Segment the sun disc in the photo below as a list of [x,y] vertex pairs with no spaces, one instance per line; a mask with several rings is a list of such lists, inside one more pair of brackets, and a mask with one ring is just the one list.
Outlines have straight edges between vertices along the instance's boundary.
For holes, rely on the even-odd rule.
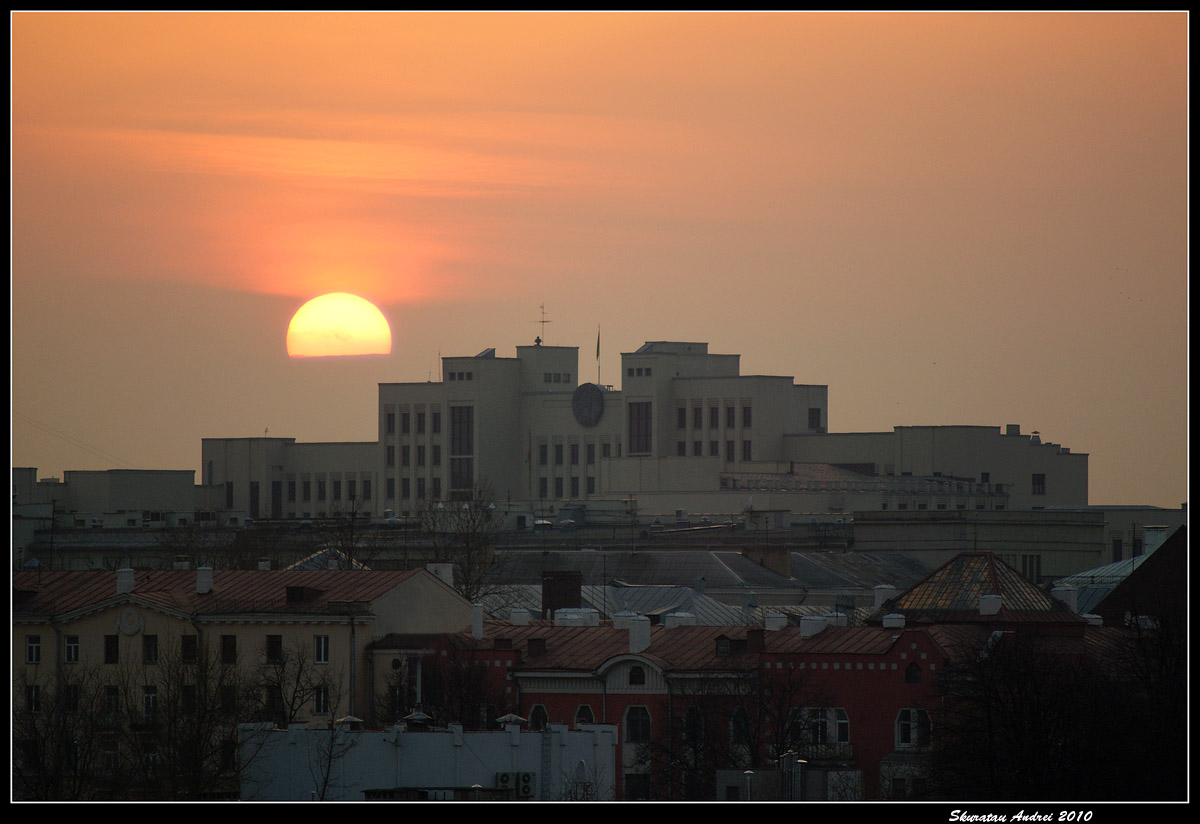
[[286,340],[288,355],[294,358],[386,354],[391,353],[391,332],[386,318],[375,305],[363,298],[347,293],[329,293],[308,301],[294,315],[289,325]]

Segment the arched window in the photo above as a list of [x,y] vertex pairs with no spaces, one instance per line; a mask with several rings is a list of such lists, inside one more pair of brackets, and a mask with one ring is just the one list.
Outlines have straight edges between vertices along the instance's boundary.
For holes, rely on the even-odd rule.
[[635,705],[627,709],[625,720],[625,742],[642,743],[650,741],[651,718],[648,710],[645,706]]
[[575,715],[574,723],[577,728],[581,725],[594,723],[594,716],[590,705],[586,704],[580,704]]
[[639,665],[632,665],[629,670],[629,686],[640,686],[646,684],[646,677],[644,668]]
[[545,731],[548,720],[548,716],[545,708],[542,704],[537,704],[531,709],[529,720],[529,726],[532,731]]
[[920,666],[914,662],[907,667],[905,671],[905,679],[907,683],[921,683],[922,674]]

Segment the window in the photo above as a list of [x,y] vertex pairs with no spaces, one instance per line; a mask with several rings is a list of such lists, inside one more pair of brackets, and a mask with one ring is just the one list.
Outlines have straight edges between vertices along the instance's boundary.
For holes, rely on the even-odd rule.
[[735,447],[735,441],[726,441],[726,462],[734,462],[736,458]]
[[395,467],[395,447],[390,445],[386,447],[386,454],[385,467]]
[[630,402],[628,406],[629,440],[629,451],[630,455],[639,454],[647,454],[651,452],[652,440],[652,402]]
[[686,456],[686,441],[677,441],[677,456],[682,457]]
[[426,478],[417,478],[416,493],[418,498],[423,499],[426,497]]
[[431,434],[440,434],[441,430],[441,417],[440,412],[436,411],[431,413]]
[[555,461],[555,465],[562,465],[564,462],[564,450],[562,444],[555,444],[554,447]]
[[72,684],[68,683],[63,685],[60,689],[61,705],[64,712],[69,713],[77,713],[79,710],[81,691],[79,684]]
[[1046,495],[1046,478],[1045,474],[1039,473],[1032,474],[1032,495]]
[[563,498],[564,494],[564,485],[562,477],[554,479],[555,485],[555,497],[559,499]]
[[195,635],[183,635],[181,638],[181,660],[185,663],[196,663],[198,659],[198,637]]
[[702,456],[703,452],[702,446],[702,442],[697,440],[693,442],[693,456]]
[[642,743],[649,742],[651,737],[651,718],[647,707],[640,705],[634,705],[627,709],[625,721],[625,741],[632,743]]
[[41,689],[39,685],[31,684],[25,686],[25,692],[26,710],[31,713],[36,713],[41,711]]
[[416,452],[416,465],[419,467],[424,467],[426,458],[426,450],[424,445],[418,445]]
[[302,500],[306,502],[311,501],[311,481],[305,479],[302,483]]
[[411,483],[409,478],[403,478],[401,481],[401,495],[402,499],[409,499],[411,496]]
[[570,465],[574,466],[579,464],[579,445],[576,443],[571,443],[569,452],[570,460]]
[[425,426],[426,414],[423,412],[416,412],[416,434],[424,434],[425,430]]
[[318,664],[329,664],[329,650],[330,648],[328,635],[314,635],[314,662]]
[[115,664],[119,663],[119,635],[106,635],[104,638],[104,664]]
[[646,681],[645,671],[643,667],[639,665],[634,665],[630,667],[628,681],[629,685],[634,686],[645,685]]
[[921,681],[922,675],[920,666],[914,662],[907,667],[905,671],[905,679],[906,683],[920,683]]
[[180,706],[183,713],[190,715],[195,713],[197,706],[197,700],[198,690],[196,684],[186,684],[181,686],[180,695]]
[[371,499],[371,479],[364,479],[362,483],[362,499],[366,501]]
[[395,479],[390,477],[385,479],[385,498],[392,501],[395,497]]
[[539,465],[544,466],[548,464],[548,445],[544,444],[539,444]]
[[588,475],[586,485],[587,494],[591,495],[596,493],[595,477]]
[[385,414],[385,432],[390,435],[395,433],[395,413],[389,412]]
[[752,424],[752,408],[749,406],[743,406],[742,411],[742,424],[743,428],[750,428]]
[[295,502],[296,498],[296,482],[293,480],[289,480],[287,488],[288,492],[288,502]]
[[589,704],[581,704],[578,708],[574,720],[574,724],[577,729],[581,725],[594,723],[594,714]]
[[41,639],[40,635],[26,635],[26,663],[37,664],[41,663]]
[[329,690],[327,686],[319,685],[314,688],[313,699],[313,711],[314,715],[326,715],[329,711]]
[[432,495],[433,499],[440,499],[442,494],[441,477],[436,477],[432,479]]
[[401,415],[401,434],[410,434],[410,422],[411,418],[409,412],[403,412]]
[[896,727],[896,747],[928,747],[931,740],[931,726],[928,714],[924,709],[902,709],[897,716]]
[[720,427],[720,418],[719,407],[713,406],[709,408],[709,428],[714,430]]
[[237,664],[237,637],[234,635],[221,635],[221,663],[229,665]]
[[407,444],[401,447],[401,467],[409,467],[411,462],[410,455],[410,448]]
[[677,410],[677,421],[678,425],[677,428],[682,430],[686,429],[687,421],[687,412],[686,407],[679,407]]
[[742,443],[742,461],[752,461],[752,442],[748,440],[744,440]]
[[709,442],[709,455],[713,457],[719,457],[720,453],[719,445],[719,441],[714,440]]
[[142,690],[142,696],[143,720],[147,723],[152,723],[156,721],[157,717],[158,691],[156,685],[145,685]]
[[735,408],[731,406],[726,406],[726,428],[734,428],[736,425],[736,415]]
[[1123,541],[1123,537],[1114,537],[1112,540],[1112,558],[1113,562],[1122,560]]
[[595,444],[589,443],[586,448],[586,461],[588,465],[594,465],[596,457],[595,448]]
[[703,426],[703,409],[700,407],[693,407],[693,429],[701,429]]
[[318,480],[317,485],[317,498],[320,502],[326,500],[326,484],[325,480]]
[[158,664],[158,636],[147,634],[143,636],[143,664]]
[[268,663],[281,663],[283,660],[283,647],[281,635],[266,635],[266,655]]
[[811,430],[817,430],[821,428],[821,408],[809,408],[808,413],[808,428]]
[[545,478],[539,478],[539,498],[544,499],[548,497],[548,480]]
[[440,445],[434,444],[431,448],[431,465],[438,468],[441,464],[441,449]]
[[537,704],[532,708],[529,718],[529,728],[534,731],[544,731],[548,722],[548,716],[545,708],[542,704]]
[[68,664],[75,664],[79,663],[79,636],[73,635],[69,635],[65,637],[64,658],[64,662]]

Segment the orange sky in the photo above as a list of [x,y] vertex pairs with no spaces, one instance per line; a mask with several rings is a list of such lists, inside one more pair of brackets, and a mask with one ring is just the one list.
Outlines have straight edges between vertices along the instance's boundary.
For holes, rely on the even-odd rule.
[[[1091,502],[1178,505],[1187,498],[1187,15],[1179,14],[16,14],[12,16],[13,462],[46,472],[125,465],[195,469],[202,437],[278,434],[305,440],[373,439],[375,382],[426,379],[439,357],[529,343],[545,303],[548,342],[581,346],[586,377],[597,325],[604,328],[603,382],[619,384],[616,355],[650,339],[710,340],[713,351],[742,353],[743,372],[795,375],[799,383],[829,383],[832,431],[882,430],[898,424],[1017,424],[1091,456]],[[330,291],[353,291],[379,304],[393,326],[393,355],[350,363],[288,363],[283,341],[289,317],[308,298]]]

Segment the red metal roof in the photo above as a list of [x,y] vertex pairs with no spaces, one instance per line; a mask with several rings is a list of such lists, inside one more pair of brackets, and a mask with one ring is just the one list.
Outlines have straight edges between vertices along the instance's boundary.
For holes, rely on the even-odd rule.
[[[314,570],[212,570],[213,588],[208,594],[197,594],[197,570],[139,570],[134,573],[133,597],[166,608],[197,614],[261,612],[303,613],[308,612],[327,613],[338,609],[332,602],[370,602],[422,571]],[[117,596],[116,571],[47,571],[23,570],[13,574],[14,615],[60,614],[98,604]],[[288,587],[305,587],[311,596],[305,600],[288,602]]]

